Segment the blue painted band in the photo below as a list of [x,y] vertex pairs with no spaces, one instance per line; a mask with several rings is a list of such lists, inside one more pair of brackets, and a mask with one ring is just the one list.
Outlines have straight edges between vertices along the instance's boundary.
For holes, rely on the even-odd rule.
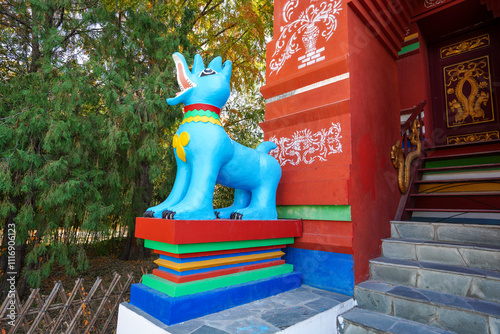
[[231,268],[248,265],[269,262],[278,260],[275,258],[271,259],[268,259],[250,262],[247,262],[235,264],[221,266],[206,268],[190,270],[181,272],[168,268],[159,265],[159,269],[166,272],[179,276],[183,276],[192,274],[209,272],[221,269]]
[[130,304],[137,307],[165,324],[170,325],[182,322],[209,314],[215,313],[230,308],[265,298],[300,287],[301,283],[301,274],[297,272],[289,273],[269,278],[223,288],[208,291],[196,294],[174,298],[148,287],[141,283],[131,285],[131,291]]
[[352,296],[354,285],[354,260],[352,255],[321,251],[302,249],[292,247],[288,247],[284,249],[285,255],[283,258],[286,262],[293,265],[295,270],[303,273],[303,283],[318,288],[346,295]]
[[274,249],[256,251],[244,252],[239,252],[209,256],[204,256],[188,258],[178,258],[167,256],[168,255],[159,254],[160,259],[165,259],[177,263],[187,263],[194,262],[203,261],[222,258],[227,258],[232,257],[249,255],[267,253],[275,252],[281,250],[281,248]]

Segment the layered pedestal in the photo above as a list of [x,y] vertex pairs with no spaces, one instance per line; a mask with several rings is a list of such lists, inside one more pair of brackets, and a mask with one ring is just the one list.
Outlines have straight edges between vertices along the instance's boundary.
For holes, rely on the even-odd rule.
[[153,249],[160,258],[154,262],[159,266],[152,274],[144,275],[141,283],[132,286],[130,303],[168,325],[174,324],[267,297],[300,287],[302,274],[293,271],[293,266],[285,263],[281,258],[284,254],[281,250],[302,234],[302,222],[298,220],[252,221],[222,220],[196,221],[183,221],[148,218],[136,218],[136,237],[145,239],[145,247]]

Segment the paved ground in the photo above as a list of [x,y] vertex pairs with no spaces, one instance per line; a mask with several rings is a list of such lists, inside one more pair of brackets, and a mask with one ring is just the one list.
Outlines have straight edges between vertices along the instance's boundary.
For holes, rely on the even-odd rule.
[[196,319],[170,326],[160,326],[168,332],[174,334],[237,334],[276,333],[334,307],[352,298],[351,297],[302,285],[303,287],[264,299]]

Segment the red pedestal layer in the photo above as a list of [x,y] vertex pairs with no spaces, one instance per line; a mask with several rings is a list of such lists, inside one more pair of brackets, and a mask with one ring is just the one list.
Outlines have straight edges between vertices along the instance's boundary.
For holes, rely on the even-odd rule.
[[177,245],[184,244],[191,244],[234,241],[253,240],[259,240],[283,238],[300,237],[302,234],[302,220],[251,220],[247,221],[218,219],[216,220],[169,220],[153,218],[142,218],[136,218],[136,237],[144,239]]

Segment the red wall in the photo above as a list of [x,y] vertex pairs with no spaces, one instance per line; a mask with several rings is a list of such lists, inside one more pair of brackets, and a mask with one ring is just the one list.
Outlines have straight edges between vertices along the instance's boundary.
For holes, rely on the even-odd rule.
[[430,80],[427,45],[425,40],[419,32],[419,51],[408,56],[404,56],[397,60],[398,70],[400,104],[402,109],[407,109],[419,104],[421,101],[425,100],[428,102],[424,108],[424,123],[426,132],[425,136],[427,141],[433,142],[433,136],[432,129],[434,128],[433,123],[430,87]]
[[[390,237],[390,221],[394,216],[400,197],[395,170],[390,160],[390,149],[399,136],[401,106],[399,96],[398,69],[396,61],[368,31],[363,23],[350,9],[348,13],[349,35],[349,45],[353,47],[348,60],[350,75],[350,96],[352,155],[351,179],[348,186],[349,192],[349,201],[352,207],[353,245],[355,264],[355,279],[356,284],[369,278],[369,259],[380,256],[381,239]],[[363,48],[358,44],[363,39]]]
[[422,61],[422,55],[419,53],[401,58],[397,60],[398,67],[399,89],[400,102],[402,109],[410,108],[417,104],[424,99],[426,95],[424,82],[427,82],[426,70],[423,66]]

